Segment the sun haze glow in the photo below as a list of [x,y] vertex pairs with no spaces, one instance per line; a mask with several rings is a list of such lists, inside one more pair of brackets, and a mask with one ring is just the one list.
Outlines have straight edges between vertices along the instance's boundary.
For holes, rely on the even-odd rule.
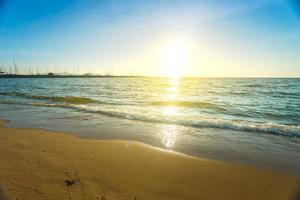
[[178,78],[182,76],[185,68],[186,68],[187,64],[187,50],[186,45],[182,42],[176,41],[166,46],[163,52],[163,64],[161,72],[161,75],[164,76],[172,78]]
[[289,3],[298,0],[257,0],[249,1],[245,0],[229,1],[187,0],[163,0],[159,1],[143,0],[135,0],[121,1],[117,0],[105,1],[61,0],[44,1],[30,0],[25,1],[11,0],[0,0],[0,68],[8,72],[14,58],[20,72],[29,74],[33,71],[41,73],[55,72],[59,74],[101,74],[178,77],[182,76],[203,77],[300,77],[300,28],[298,14],[298,4]]

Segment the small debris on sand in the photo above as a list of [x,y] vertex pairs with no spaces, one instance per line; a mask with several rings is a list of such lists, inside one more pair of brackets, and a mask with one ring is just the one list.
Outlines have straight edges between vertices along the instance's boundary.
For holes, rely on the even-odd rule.
[[65,182],[66,186],[70,186],[74,184],[75,184],[75,180],[65,180]]

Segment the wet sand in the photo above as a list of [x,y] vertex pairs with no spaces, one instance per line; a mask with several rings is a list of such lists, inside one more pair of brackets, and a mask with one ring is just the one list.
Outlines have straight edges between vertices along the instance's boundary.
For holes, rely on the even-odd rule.
[[[269,170],[223,162],[195,158],[158,149],[141,143],[128,141],[108,141],[83,139],[70,134],[52,132],[39,129],[21,129],[0,127],[0,182],[10,199],[28,199],[32,200],[39,199],[68,199],[72,200],[81,199],[99,199],[103,200],[118,199],[144,200],[151,199],[185,199],[226,199],[262,199],[266,200],[285,199],[295,199],[299,183],[299,177]],[[1,127],[5,121],[1,121]]]

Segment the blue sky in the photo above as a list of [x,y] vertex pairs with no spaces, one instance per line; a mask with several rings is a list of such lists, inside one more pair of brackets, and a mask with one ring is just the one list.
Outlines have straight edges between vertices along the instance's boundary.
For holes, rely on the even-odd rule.
[[29,69],[42,71],[61,71],[72,72],[77,65],[80,73],[104,73],[112,67],[116,74],[134,74],[160,76],[161,63],[161,49],[179,38],[184,41],[189,50],[189,60],[183,75],[210,76],[300,76],[300,20],[299,9],[291,1],[277,0],[243,1],[239,0],[227,1],[209,0],[203,1],[195,0],[83,0],[0,0],[0,66],[9,66],[14,58],[21,71],[27,72]]

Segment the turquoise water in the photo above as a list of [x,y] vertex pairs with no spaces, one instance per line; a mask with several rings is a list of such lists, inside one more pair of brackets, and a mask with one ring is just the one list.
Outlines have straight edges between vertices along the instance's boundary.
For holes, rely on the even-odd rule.
[[259,79],[251,78],[247,79],[229,78],[222,79],[206,78],[184,78],[177,80],[161,78],[72,78],[58,79],[0,79],[0,117],[12,120],[8,126],[25,127],[40,127],[55,130],[71,132],[84,137],[107,139],[124,139],[141,141],[155,146],[185,153],[191,155],[214,159],[229,160],[243,163],[259,165],[266,167],[287,170],[300,174],[300,79]]

